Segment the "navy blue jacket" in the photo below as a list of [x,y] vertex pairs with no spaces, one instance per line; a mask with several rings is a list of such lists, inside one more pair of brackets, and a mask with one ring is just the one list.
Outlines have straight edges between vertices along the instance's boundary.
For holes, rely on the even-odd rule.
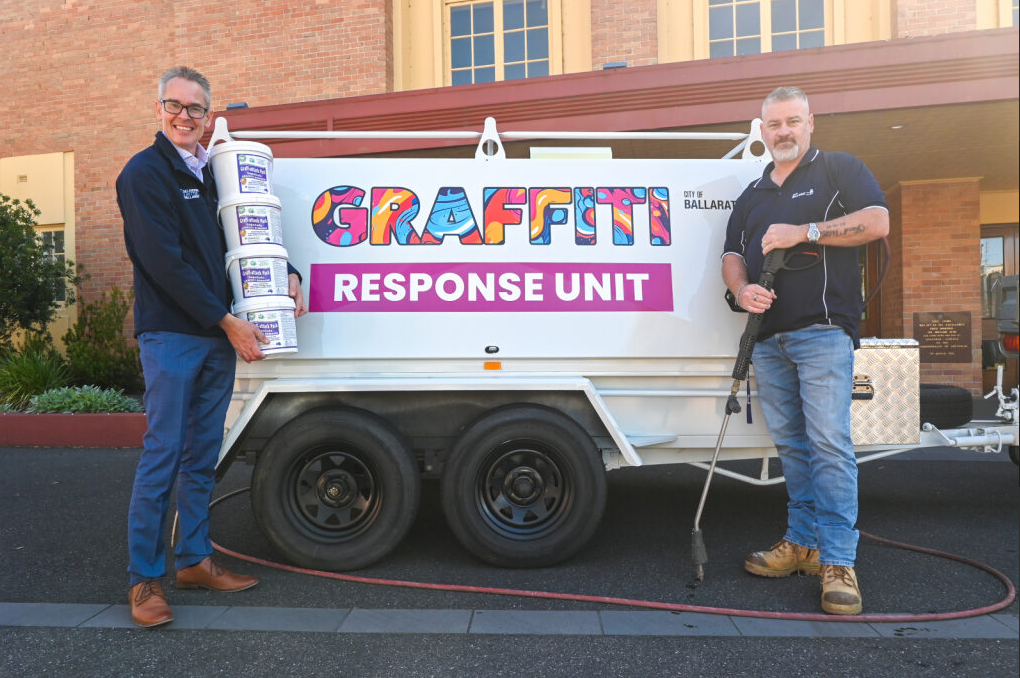
[[[768,227],[774,223],[806,224],[825,221],[869,207],[887,208],[884,195],[870,171],[860,160],[847,153],[824,152],[812,147],[780,188],[769,177],[775,164],[769,163],[762,177],[751,183],[737,200],[728,224],[724,253],[736,253],[744,258],[750,282],[758,281],[764,261],[761,242]],[[777,297],[763,319],[758,339],[816,324],[836,325],[844,329],[853,340],[855,348],[860,346],[858,328],[863,308],[859,255],[859,248],[815,245],[804,243],[794,248],[794,252],[817,253],[821,258],[820,264],[801,271],[783,270],[777,275],[774,287]],[[790,263],[796,265],[816,259],[806,253]]]
[[[226,243],[218,221],[216,187],[208,164],[203,170],[204,181],[200,181],[189,169],[174,145],[159,131],[152,146],[135,155],[126,165],[116,182],[118,204],[123,218],[126,249],[133,265],[135,298],[134,313],[135,337],[146,331],[167,331],[200,336],[225,336],[218,323],[228,312],[233,297],[225,266]],[[288,262],[288,273],[297,272]]]
[[126,248],[134,269],[134,336],[147,331],[167,331],[200,336],[224,336],[217,324],[229,311],[232,295],[225,269],[226,244],[217,217],[217,196],[214,182],[208,166],[203,170],[204,181],[200,181],[188,168],[174,146],[161,132],[157,132],[154,144],[132,157],[116,180],[117,199],[123,219]]

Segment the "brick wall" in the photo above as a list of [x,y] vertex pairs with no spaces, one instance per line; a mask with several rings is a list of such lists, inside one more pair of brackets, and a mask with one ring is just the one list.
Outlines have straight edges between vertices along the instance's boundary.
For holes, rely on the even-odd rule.
[[973,0],[895,0],[893,36],[903,38],[936,35],[977,29],[977,3]]
[[592,67],[600,71],[605,63],[625,61],[628,67],[658,64],[657,16],[657,0],[632,0],[626,3],[615,0],[591,0],[592,30]]
[[914,312],[961,311],[971,313],[971,360],[967,363],[921,363],[921,380],[925,382],[950,383],[970,389],[975,396],[981,393],[981,333],[979,184],[978,178],[901,184],[887,193],[891,210],[890,247],[894,255],[882,294],[884,336],[914,336],[913,317]]
[[214,109],[222,110],[227,103],[241,101],[257,106],[381,93],[392,88],[391,7],[389,0],[306,1],[282,0],[271,3],[210,3],[204,0],[183,0],[173,3],[136,3],[119,0],[0,2],[0,121],[0,157],[67,151],[75,151],[76,252],[70,254],[90,277],[81,288],[85,302],[113,286],[130,287],[131,270],[124,252],[121,221],[115,200],[114,180],[129,157],[151,143],[158,126],[155,116],[156,81],[166,68],[185,63],[203,72],[212,84]]

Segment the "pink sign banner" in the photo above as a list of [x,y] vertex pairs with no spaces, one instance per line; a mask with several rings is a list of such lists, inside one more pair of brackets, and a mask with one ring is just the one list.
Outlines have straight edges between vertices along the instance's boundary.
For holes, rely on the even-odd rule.
[[311,264],[309,285],[309,307],[311,312],[651,312],[673,310],[671,265],[662,263],[584,263],[472,262],[465,263],[361,264]]

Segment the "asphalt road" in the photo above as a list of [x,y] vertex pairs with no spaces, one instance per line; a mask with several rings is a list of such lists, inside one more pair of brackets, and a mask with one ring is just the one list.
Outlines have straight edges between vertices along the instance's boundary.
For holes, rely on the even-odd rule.
[[[1017,640],[885,638],[679,637],[442,634],[352,634],[15,627],[0,627],[0,675],[247,675],[414,676],[578,676],[738,675],[915,676],[1015,676],[1020,666]],[[609,474],[609,501],[601,527],[590,544],[574,558],[553,568],[508,571],[481,564],[460,547],[443,521],[435,484],[425,484],[420,512],[409,537],[384,560],[357,573],[374,577],[567,592],[726,607],[798,612],[817,612],[818,581],[804,576],[772,581],[745,575],[741,562],[748,551],[766,547],[781,535],[784,522],[784,487],[753,488],[722,477],[715,479],[702,525],[710,558],[704,583],[694,580],[689,558],[691,524],[704,473],[685,466],[617,470]],[[123,605],[126,601],[126,511],[138,450],[0,448],[0,603],[91,603]],[[957,553],[987,563],[1019,581],[1020,485],[1015,464],[971,452],[916,453],[861,465],[861,528],[878,535]],[[172,605],[441,610],[614,610],[601,604],[390,588],[326,580],[223,559],[229,568],[256,573],[262,580],[257,588],[237,595],[169,590]],[[867,613],[936,612],[986,606],[1003,598],[1002,584],[970,566],[861,541],[858,566]],[[226,547],[264,558],[279,559],[257,529],[246,493],[222,502],[213,512],[213,538]],[[246,485],[252,469],[237,464],[218,487],[216,496]],[[1016,601],[1002,612],[1017,617],[1020,609]]]

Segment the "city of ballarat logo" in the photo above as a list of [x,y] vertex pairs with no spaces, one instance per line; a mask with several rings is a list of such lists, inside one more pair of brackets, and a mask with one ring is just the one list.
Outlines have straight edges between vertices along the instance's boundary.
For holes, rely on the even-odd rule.
[[684,199],[684,207],[687,209],[712,210],[732,210],[735,202],[731,200],[717,200],[695,199]]
[[187,200],[194,199],[198,199],[200,195],[199,189],[195,188],[182,188],[180,189],[183,199]]

